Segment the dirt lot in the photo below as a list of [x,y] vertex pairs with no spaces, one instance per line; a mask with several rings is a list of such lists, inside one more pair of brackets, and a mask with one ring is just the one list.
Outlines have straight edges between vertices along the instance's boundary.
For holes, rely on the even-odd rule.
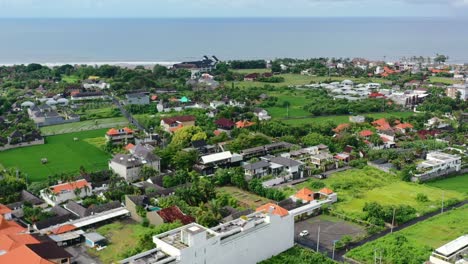
[[[320,248],[321,250],[331,251],[333,247],[333,241],[341,239],[345,235],[349,235],[355,238],[366,235],[365,228],[353,223],[352,223],[333,217],[325,215],[321,215],[306,220],[295,223],[295,235],[296,241],[315,250],[316,248],[318,229],[320,225]],[[305,237],[299,237],[299,233],[304,230],[308,230],[309,235]]]

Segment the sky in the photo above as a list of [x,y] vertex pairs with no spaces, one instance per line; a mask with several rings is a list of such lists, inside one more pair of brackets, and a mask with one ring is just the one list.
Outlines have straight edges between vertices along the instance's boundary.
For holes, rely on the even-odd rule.
[[468,18],[468,0],[0,0],[0,18],[19,17],[29,18],[34,17],[48,18],[53,17],[61,18],[65,17],[74,18],[116,18],[120,17],[143,18],[194,17],[371,17],[397,17],[401,16],[430,17],[463,17]]

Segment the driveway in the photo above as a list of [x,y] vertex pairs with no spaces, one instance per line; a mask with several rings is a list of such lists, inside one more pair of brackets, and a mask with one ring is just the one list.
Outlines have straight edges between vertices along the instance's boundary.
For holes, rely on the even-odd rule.
[[86,247],[82,244],[77,244],[79,245],[76,245],[65,248],[65,250],[73,256],[71,260],[73,262],[71,263],[82,264],[101,264],[101,262],[95,258],[91,257],[86,251]]

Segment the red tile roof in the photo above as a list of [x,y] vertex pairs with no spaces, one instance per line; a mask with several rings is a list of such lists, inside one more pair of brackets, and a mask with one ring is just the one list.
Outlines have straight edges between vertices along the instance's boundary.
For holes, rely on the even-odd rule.
[[4,255],[0,255],[0,263],[7,263],[28,264],[53,264],[55,263],[45,259],[44,259],[38,255],[26,245],[21,245],[23,246],[18,247]]
[[214,130],[214,132],[213,132],[215,136],[218,136],[223,132],[219,130]]
[[174,222],[178,220],[182,222],[185,225],[194,222],[195,220],[194,218],[190,216],[185,214],[181,211],[179,207],[175,206],[173,206],[157,211],[157,214],[163,219],[165,223],[170,223]]
[[55,234],[61,234],[69,232],[76,229],[76,226],[75,226],[71,224],[67,224],[62,226],[61,226],[57,228],[52,231]]
[[119,134],[118,130],[114,128],[112,128],[108,130],[106,134],[110,136],[117,135]]
[[395,128],[402,129],[409,129],[407,128],[411,129],[415,127],[412,124],[408,123],[402,123],[397,125],[396,124]]
[[268,203],[264,205],[257,208],[256,211],[257,212],[262,212],[267,213],[271,212],[273,214],[283,217],[289,215],[289,211],[276,204],[270,203]]
[[130,143],[125,146],[125,150],[129,151],[135,147],[135,145],[131,143]]
[[26,229],[19,225],[19,224],[12,220],[7,220],[2,216],[0,214],[0,235],[5,234],[16,234],[22,232],[24,232]]
[[236,127],[239,128],[244,128],[252,126],[256,123],[252,122],[246,120],[244,121],[240,121],[236,122]]
[[386,98],[386,96],[384,94],[376,92],[371,93],[369,94],[369,98]]
[[337,133],[338,133],[347,129],[351,126],[350,125],[349,123],[342,123],[344,124],[340,124],[334,129],[332,130]]
[[12,211],[12,210],[8,208],[8,207],[2,204],[0,204],[0,215],[5,215],[3,214],[11,213]]
[[0,235],[0,251],[2,250],[7,251],[7,252],[12,250],[13,249],[26,244],[34,244],[39,243],[39,241],[31,235],[22,233],[17,233],[19,234],[4,234]]
[[330,189],[325,187],[326,188],[322,188],[319,192],[324,194],[329,195],[333,193],[334,192]]
[[307,188],[302,188],[302,189],[298,191],[295,195],[296,198],[306,201],[310,201],[314,200],[313,196],[314,194],[315,193],[311,190]]
[[374,133],[370,130],[364,130],[359,133],[361,137],[365,137],[372,136]]
[[221,118],[217,120],[216,119],[215,124],[223,127],[233,127],[237,124],[232,121],[226,118]]
[[85,179],[81,179],[74,182],[69,182],[62,184],[56,185],[51,187],[52,191],[57,194],[62,192],[63,191],[72,191],[78,188],[82,188],[88,185],[88,183]]
[[382,118],[377,120],[371,123],[375,126],[376,126],[376,129],[381,130],[387,130],[391,129],[391,127],[390,125],[385,118]]

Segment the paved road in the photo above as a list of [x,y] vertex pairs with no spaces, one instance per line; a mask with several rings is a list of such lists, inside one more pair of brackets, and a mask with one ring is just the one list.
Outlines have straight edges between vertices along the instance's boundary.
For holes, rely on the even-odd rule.
[[140,130],[146,133],[147,132],[146,128],[139,123],[124,107],[119,101],[117,98],[113,97],[112,96],[112,100],[114,104],[118,107],[124,117],[128,119],[129,123],[133,124],[134,125]]
[[[350,250],[360,246],[366,243],[373,241],[386,235],[390,233],[391,229],[387,229],[371,236],[358,242],[349,244],[346,248],[335,252],[335,260],[345,262],[344,255]],[[393,231],[399,231],[432,217],[440,214],[440,210],[432,213],[427,214],[414,219],[394,228]],[[316,251],[317,243],[308,237],[300,237],[296,235],[295,237],[295,241],[298,245],[312,249]],[[448,207],[443,210],[446,212],[456,208],[458,208],[468,203],[468,201],[464,201],[457,204]],[[332,259],[332,251],[328,249],[321,245],[319,245],[320,252],[325,253]]]
[[[273,188],[284,187],[301,183],[305,181],[310,178],[312,178],[315,176],[311,175],[313,176],[308,176],[301,179],[299,179],[291,181],[273,186],[271,187]],[[329,171],[322,173],[328,176],[334,173],[347,170],[351,168],[350,166],[347,166]]]

